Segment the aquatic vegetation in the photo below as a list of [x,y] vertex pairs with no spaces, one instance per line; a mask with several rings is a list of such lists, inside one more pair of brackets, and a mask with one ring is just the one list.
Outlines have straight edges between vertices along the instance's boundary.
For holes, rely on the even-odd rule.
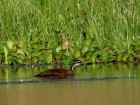
[[140,60],[140,22],[140,13],[139,15],[140,7],[140,1],[136,0],[105,0],[107,1],[101,0],[62,0],[58,1],[54,0],[42,0],[38,1],[34,0],[0,0],[0,40],[0,65],[5,64],[23,64],[46,63],[50,63],[53,61],[61,62],[60,61],[70,62],[73,59],[79,59],[88,62],[98,63],[111,62],[139,62]]

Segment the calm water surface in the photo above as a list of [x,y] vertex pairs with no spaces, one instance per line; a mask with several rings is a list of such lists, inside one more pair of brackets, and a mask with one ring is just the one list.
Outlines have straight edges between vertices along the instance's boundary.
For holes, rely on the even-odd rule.
[[139,105],[140,95],[140,66],[138,65],[122,65],[107,64],[105,65],[90,65],[76,68],[75,76],[73,79],[67,80],[46,81],[38,78],[32,77],[34,75],[46,69],[52,67],[23,68],[19,68],[21,69],[16,68],[12,69],[8,68],[7,69],[3,68],[0,69],[0,105]]

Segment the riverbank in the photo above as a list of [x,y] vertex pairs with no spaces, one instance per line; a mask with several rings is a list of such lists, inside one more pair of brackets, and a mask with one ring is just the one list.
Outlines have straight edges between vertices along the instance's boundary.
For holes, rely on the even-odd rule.
[[0,33],[1,37],[0,50],[0,65],[9,64],[16,65],[14,64],[46,63],[50,63],[54,61],[60,61],[69,62],[74,59],[79,59],[88,62],[98,63],[107,62],[126,62],[124,63],[133,62],[140,62],[140,33],[139,29],[140,23],[140,2],[137,0],[129,0],[125,1],[119,0],[106,0],[108,1],[100,0],[82,0],[78,1],[72,0],[67,0],[67,2],[64,0],[59,1],[53,0],[42,0],[38,1],[30,0],[2,0],[0,3],[0,19],[1,28]]

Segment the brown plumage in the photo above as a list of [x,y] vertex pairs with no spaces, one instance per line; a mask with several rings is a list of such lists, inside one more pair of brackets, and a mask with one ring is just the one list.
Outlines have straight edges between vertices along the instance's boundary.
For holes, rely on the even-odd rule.
[[74,68],[79,65],[82,65],[84,63],[80,61],[77,61],[73,62],[73,64],[71,66],[70,70],[65,69],[61,68],[55,69],[49,69],[40,73],[41,74],[36,75],[36,77],[41,77],[45,79],[63,79],[72,78],[74,75]]

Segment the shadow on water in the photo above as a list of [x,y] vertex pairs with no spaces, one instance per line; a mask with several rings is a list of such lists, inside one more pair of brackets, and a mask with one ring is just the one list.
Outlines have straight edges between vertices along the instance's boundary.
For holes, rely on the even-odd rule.
[[[44,80],[40,78],[32,77],[35,75],[47,69],[52,68],[51,66],[45,66],[30,68],[1,68],[0,71],[0,105],[55,105],[62,105],[60,104],[69,105],[137,105],[139,104],[140,94],[140,65],[132,64],[128,65],[120,64],[100,64],[98,65],[89,65],[81,66],[77,68],[76,69],[74,77],[69,79],[53,80]],[[66,66],[65,68],[70,68]]]

